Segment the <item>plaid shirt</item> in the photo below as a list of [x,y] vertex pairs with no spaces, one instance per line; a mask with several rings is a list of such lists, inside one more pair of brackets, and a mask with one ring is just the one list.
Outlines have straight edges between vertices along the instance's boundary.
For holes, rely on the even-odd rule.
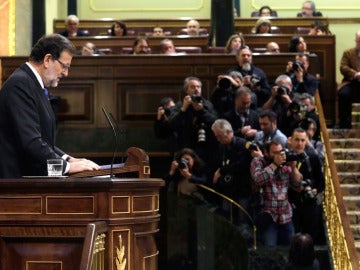
[[292,215],[292,208],[288,200],[288,190],[289,186],[292,176],[292,170],[290,166],[285,165],[275,170],[270,166],[269,167],[270,163],[263,158],[257,158],[257,157],[252,160],[251,165],[251,174],[253,179],[255,183],[258,187],[263,188],[264,204],[264,211],[272,216],[273,221],[280,224],[285,224],[291,221]]

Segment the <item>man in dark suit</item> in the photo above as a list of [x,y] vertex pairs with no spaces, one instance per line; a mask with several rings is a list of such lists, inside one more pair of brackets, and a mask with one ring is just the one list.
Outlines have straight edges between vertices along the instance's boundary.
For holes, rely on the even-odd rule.
[[27,175],[37,176],[47,175],[47,159],[61,159],[63,163],[63,174],[72,173],[88,170],[95,170],[100,167],[89,160],[73,158],[66,154],[55,146],[55,116],[50,104],[46,87],[57,87],[60,78],[67,77],[75,47],[63,36],[56,34],[42,37],[35,45],[32,50],[28,62],[19,66],[4,84],[0,92],[0,178],[15,178]]
[[69,15],[65,21],[65,24],[66,30],[63,31],[59,33],[61,35],[67,37],[73,37],[84,36],[88,36],[88,33],[81,30],[79,30],[79,18],[75,15]]

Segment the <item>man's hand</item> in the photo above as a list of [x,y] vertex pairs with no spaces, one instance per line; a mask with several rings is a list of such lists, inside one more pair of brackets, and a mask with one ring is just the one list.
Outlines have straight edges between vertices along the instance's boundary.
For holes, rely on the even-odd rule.
[[217,169],[217,170],[214,175],[213,180],[213,184],[216,184],[219,180],[220,176],[221,178],[220,169]]
[[159,108],[158,106],[157,115],[157,119],[159,122],[162,118],[163,117],[167,118],[165,114],[165,111],[163,107],[161,105]]
[[181,109],[181,111],[185,112],[192,103],[191,97],[188,95],[184,97],[183,102]]
[[68,161],[70,165],[70,168],[68,173],[71,174],[84,171],[90,171],[99,170],[100,168],[100,166],[93,162],[89,160],[85,159],[81,159],[73,158],[71,157]]

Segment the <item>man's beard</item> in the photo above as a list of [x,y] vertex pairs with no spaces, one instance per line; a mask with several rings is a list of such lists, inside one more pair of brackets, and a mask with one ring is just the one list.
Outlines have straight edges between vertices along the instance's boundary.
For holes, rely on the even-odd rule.
[[251,64],[249,63],[245,63],[241,66],[242,70],[249,72],[251,69]]

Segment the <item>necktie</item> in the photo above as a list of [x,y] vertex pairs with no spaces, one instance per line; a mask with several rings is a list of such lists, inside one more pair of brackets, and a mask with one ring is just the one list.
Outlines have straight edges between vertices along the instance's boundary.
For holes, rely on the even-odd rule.
[[44,93],[47,98],[48,100],[49,98],[49,91],[45,88],[43,88]]

